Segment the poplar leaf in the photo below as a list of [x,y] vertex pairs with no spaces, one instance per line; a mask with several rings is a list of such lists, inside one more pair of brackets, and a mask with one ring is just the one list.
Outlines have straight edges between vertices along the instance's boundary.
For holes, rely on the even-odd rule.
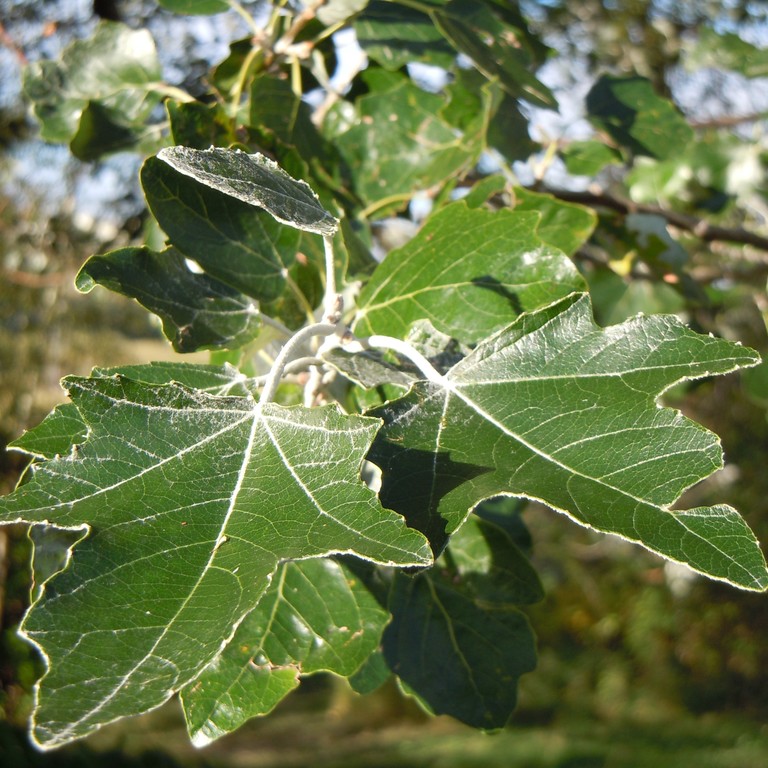
[[29,480],[13,494],[0,500],[0,521],[48,524],[80,534],[66,568],[48,581],[23,622],[22,633],[40,648],[48,668],[37,689],[32,735],[40,748],[51,749],[83,736],[116,719],[155,708],[195,678],[228,641],[243,617],[257,605],[280,561],[349,554],[386,565],[426,565],[432,560],[422,535],[405,527],[401,516],[382,507],[360,478],[361,465],[380,423],[365,417],[344,415],[332,407],[308,409],[256,404],[250,397],[217,397],[176,384],[153,385],[117,376],[65,379],[66,388],[85,428],[85,441],[72,446],[70,453],[36,464]]
[[369,458],[383,470],[382,501],[427,534],[437,552],[481,500],[500,493],[539,500],[585,526],[621,536],[710,577],[756,592],[768,588],[768,570],[754,535],[735,509],[723,504],[686,510],[672,508],[682,492],[723,465],[718,437],[673,409],[659,406],[658,396],[678,381],[726,373],[759,362],[758,353],[734,343],[690,331],[674,316],[639,317],[604,329],[594,324],[588,294],[576,294],[521,318],[481,344],[446,374],[442,383],[418,382],[405,397],[370,411],[386,421]]
[[254,206],[264,208],[279,222],[299,229],[324,235],[333,235],[338,227],[338,222],[320,203],[317,197],[306,182],[294,179],[273,161],[259,153],[251,154],[240,151],[213,147],[207,150],[178,146],[162,149],[156,156],[181,173],[203,184]]

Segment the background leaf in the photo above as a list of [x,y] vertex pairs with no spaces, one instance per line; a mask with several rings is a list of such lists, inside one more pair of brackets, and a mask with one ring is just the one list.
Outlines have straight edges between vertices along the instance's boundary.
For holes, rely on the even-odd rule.
[[419,319],[428,318],[437,329],[467,343],[477,342],[507,324],[521,312],[541,306],[582,287],[583,283],[574,265],[559,251],[543,244],[536,234],[537,214],[505,210],[495,212],[470,208],[460,201],[438,211],[430,217],[416,236],[404,247],[389,253],[360,294],[355,330],[360,335],[376,333],[405,337],[410,326]]
[[[63,53],[59,62],[43,60],[30,64],[24,72],[24,91],[32,103],[34,113],[41,125],[41,138],[47,141],[73,142],[73,152],[84,159],[92,159],[104,152],[127,147],[134,143],[145,119],[160,99],[151,93],[153,84],[161,80],[160,66],[152,37],[147,30],[132,30],[124,25],[102,20],[91,38],[73,42]],[[81,118],[87,121],[81,126]]]
[[137,300],[145,307],[159,316],[163,322],[163,331],[178,352],[191,352],[199,349],[236,348],[247,343],[257,336],[261,325],[259,312],[253,301],[226,285],[204,274],[195,273],[189,269],[182,254],[172,247],[160,253],[143,247],[118,249],[102,256],[91,257],[77,274],[76,283],[79,290],[88,293],[97,283]]
[[181,695],[189,732],[194,743],[200,746],[234,730],[251,717],[266,714],[291,690],[297,686],[299,674],[327,671],[347,677],[355,673],[377,646],[389,614],[345,564],[332,558],[284,564],[279,568],[269,588],[253,611],[246,617],[225,649]]
[[397,575],[390,604],[394,619],[384,632],[383,647],[385,657],[407,692],[414,696],[433,714],[448,714],[476,728],[495,729],[505,725],[516,705],[518,680],[521,675],[534,669],[536,661],[535,643],[532,631],[524,614],[513,608],[482,607],[445,581],[427,574],[413,578]]
[[591,122],[608,133],[617,143],[637,154],[663,159],[684,151],[693,138],[693,131],[683,116],[671,102],[659,96],[654,92],[651,82],[642,77],[614,77],[603,75],[587,94],[586,104]]
[[357,118],[351,128],[336,138],[337,146],[352,175],[355,193],[369,206],[386,210],[386,204],[399,208],[418,191],[446,181],[472,165],[478,157],[482,147],[477,141],[466,142],[439,114],[445,102],[442,96],[425,92],[404,77],[397,77],[384,88],[359,98],[357,102]]

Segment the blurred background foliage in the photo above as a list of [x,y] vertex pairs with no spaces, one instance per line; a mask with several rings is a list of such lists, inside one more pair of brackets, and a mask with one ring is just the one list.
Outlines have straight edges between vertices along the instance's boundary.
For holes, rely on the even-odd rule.
[[[109,729],[82,744],[49,756],[32,752],[22,736],[41,662],[14,633],[29,598],[28,541],[23,529],[0,531],[0,763],[5,766],[85,765],[275,765],[758,766],[768,754],[768,608],[763,597],[697,578],[629,544],[579,529],[559,516],[531,504],[524,516],[534,538],[534,560],[547,588],[544,602],[528,610],[539,639],[539,669],[522,679],[520,709],[510,729],[489,739],[441,718],[429,720],[389,686],[361,701],[336,681],[318,676],[264,721],[255,722],[200,754],[190,749],[177,714],[167,708]],[[768,251],[765,244],[708,239],[683,227],[670,239],[662,213],[667,211],[768,236],[765,166],[768,149],[768,7],[748,0],[604,0],[522,2],[532,28],[553,50],[538,74],[560,100],[559,112],[524,106],[531,127],[532,155],[514,166],[523,184],[595,207],[601,218],[595,235],[575,258],[590,283],[600,323],[615,323],[637,312],[681,312],[694,327],[743,341],[766,354]],[[73,278],[87,255],[140,240],[145,222],[136,183],[137,157],[126,153],[85,163],[41,142],[20,93],[23,63],[58,56],[69,41],[91,34],[100,16],[150,30],[157,43],[165,80],[198,95],[210,66],[225,57],[228,43],[244,33],[235,14],[180,18],[144,0],[33,2],[0,0],[0,171],[5,179],[0,196],[0,449],[63,398],[57,382],[64,373],[86,374],[92,366],[172,357],[149,314],[105,290],[82,297],[73,289]],[[684,505],[729,502],[741,511],[762,542],[768,541],[768,368],[764,365],[745,374],[676,387],[665,399],[721,436],[728,467],[688,493]],[[598,76],[639,74],[678,105],[698,137],[662,157],[634,157],[630,165],[592,138],[583,103]],[[10,491],[23,468],[18,453],[0,452],[0,492]]]

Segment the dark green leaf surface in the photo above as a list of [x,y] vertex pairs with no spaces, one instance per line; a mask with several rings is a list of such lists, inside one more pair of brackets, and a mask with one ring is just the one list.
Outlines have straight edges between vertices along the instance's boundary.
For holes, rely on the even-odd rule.
[[157,102],[157,97],[147,97],[152,84],[158,82],[161,76],[160,67],[152,37],[147,30],[133,30],[121,24],[102,21],[90,39],[76,41],[65,50],[59,62],[45,61],[34,62],[27,67],[24,76],[24,89],[33,106],[33,110],[41,125],[41,138],[47,141],[68,142],[77,132],[81,117],[91,101],[99,113],[91,118],[123,126],[144,120]]
[[169,117],[171,134],[174,144],[192,147],[198,149],[207,149],[212,146],[226,146],[235,142],[236,138],[233,121],[228,115],[221,104],[205,104],[198,102],[181,102],[168,100],[165,105]]
[[590,120],[604,130],[619,144],[634,153],[664,159],[683,152],[694,137],[693,131],[683,116],[672,103],[656,94],[650,81],[640,77],[621,77],[602,76],[588,93],[586,102]]
[[[473,513],[460,529],[451,537],[447,556],[443,557],[450,565],[454,582],[462,584],[463,590],[479,604],[487,607],[494,606],[498,608],[535,603],[544,598],[544,592],[536,572],[513,538],[512,532],[506,529],[499,521],[492,522]],[[438,569],[446,564],[438,562]]]
[[201,349],[236,348],[249,342],[258,335],[261,324],[259,311],[252,300],[217,280],[190,270],[183,255],[173,247],[159,253],[145,247],[138,248],[131,247],[116,250],[101,256],[91,257],[81,269],[76,278],[76,286],[83,292],[89,292],[97,283],[136,300],[162,319],[164,333],[177,352],[191,352]]
[[538,216],[534,213],[503,210],[497,212],[468,208],[465,203],[459,202],[443,208],[430,217],[415,238],[403,247],[388,254],[361,293],[355,331],[361,335],[379,333],[404,337],[413,322],[426,318],[439,330],[467,343],[477,342],[509,323],[521,312],[539,307],[583,287],[583,281],[572,262],[561,252],[543,243],[537,236]]
[[270,301],[278,298],[286,288],[285,271],[293,264],[301,234],[296,229],[279,224],[271,215],[194,180],[176,171],[170,165],[150,157],[142,167],[141,180],[150,209],[174,246],[186,256],[195,261],[211,276],[260,301]]
[[279,561],[348,553],[387,565],[428,564],[429,550],[421,535],[405,527],[401,517],[383,508],[359,477],[362,460],[379,425],[375,420],[343,415],[333,408],[310,409],[255,404],[250,398],[212,396],[176,385],[155,386],[117,377],[65,380],[70,396],[88,430],[88,440],[66,456],[39,464],[30,481],[0,502],[1,521],[44,522],[89,535],[76,547],[70,566],[50,582],[25,619],[22,632],[39,646],[49,666],[38,691],[32,735],[42,748],[52,748],[82,736],[115,719],[154,708],[196,677],[220,650],[244,615],[255,607]]
[[500,728],[506,724],[517,703],[517,682],[521,675],[534,669],[536,660],[534,636],[526,617],[513,607],[498,608],[480,605],[465,595],[461,590],[428,575],[409,578],[398,574],[390,603],[393,619],[384,632],[383,647],[385,658],[408,692],[416,697],[431,713],[450,715],[471,726],[488,729]]
[[446,374],[443,383],[420,383],[405,397],[370,412],[386,421],[368,458],[383,469],[382,501],[427,534],[438,552],[449,534],[459,528],[472,508],[484,498],[504,493],[541,501],[586,526],[623,537],[704,574],[746,589],[763,590],[768,586],[768,572],[755,537],[735,510],[724,505],[686,510],[671,509],[683,491],[723,465],[718,438],[673,409],[659,407],[656,398],[677,381],[729,372],[758,362],[757,353],[733,343],[692,332],[672,316],[639,317],[602,330],[594,324],[587,295],[573,295],[547,308],[520,316],[519,320],[484,342]]
[[266,209],[278,222],[306,231],[324,235],[332,235],[338,228],[338,221],[323,208],[315,194],[305,182],[294,179],[271,160],[260,154],[250,154],[237,150],[214,148],[203,150],[179,146],[162,149],[156,157],[170,165],[179,172],[194,179],[199,183],[254,206]]
[[351,676],[376,648],[389,615],[368,590],[344,564],[331,559],[320,559],[284,564],[276,573],[272,583],[253,611],[246,617],[225,649],[181,695],[190,735],[196,745],[201,746],[236,729],[248,719],[269,712],[279,700],[297,685],[299,674],[327,671],[344,676]]
[[429,16],[419,10],[384,0],[372,0],[354,22],[354,27],[358,41],[368,56],[382,66],[391,70],[397,70],[415,60],[428,64],[450,68],[458,54],[434,25]]
[[533,64],[529,52],[521,42],[524,37],[519,29],[508,24],[485,3],[474,0],[451,0],[432,13],[434,24],[452,45],[471,59],[477,68],[489,79],[497,79],[508,94],[515,98],[521,97],[540,106],[552,108],[556,103],[551,93],[528,69]]

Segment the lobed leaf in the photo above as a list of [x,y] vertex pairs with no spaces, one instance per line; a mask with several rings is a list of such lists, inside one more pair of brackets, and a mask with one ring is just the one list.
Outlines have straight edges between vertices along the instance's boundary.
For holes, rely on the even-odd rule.
[[347,553],[384,564],[423,565],[431,559],[422,535],[405,527],[400,516],[383,508],[360,478],[360,466],[379,423],[363,417],[343,415],[333,408],[309,409],[254,404],[250,398],[211,396],[176,384],[150,385],[120,376],[64,380],[87,431],[87,439],[68,454],[38,464],[30,480],[0,502],[0,521],[50,524],[82,534],[68,568],[51,579],[25,618],[22,632],[43,652],[48,668],[37,690],[32,737],[46,750],[83,736],[116,719],[156,707],[195,678],[218,653],[241,620],[258,603],[280,561]]
[[502,493],[539,500],[585,526],[621,536],[706,575],[752,591],[768,587],[768,570],[756,539],[736,510],[724,505],[684,510],[671,508],[683,491],[723,465],[718,437],[672,409],[660,407],[655,398],[678,381],[725,373],[759,362],[756,352],[724,340],[697,334],[671,316],[639,317],[602,330],[593,323],[589,296],[576,294],[526,315],[484,342],[446,374],[442,383],[419,383],[403,398],[370,411],[386,421],[368,458],[383,469],[382,501],[427,534],[438,553],[480,500]]

